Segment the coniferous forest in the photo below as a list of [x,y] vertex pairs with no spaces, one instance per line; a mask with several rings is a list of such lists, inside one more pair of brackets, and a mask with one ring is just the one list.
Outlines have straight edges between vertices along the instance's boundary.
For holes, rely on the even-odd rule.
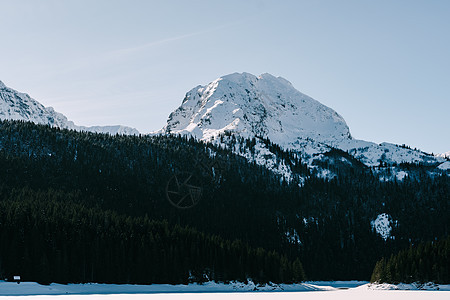
[[425,242],[421,243],[416,246],[411,246],[407,249],[403,250],[396,254],[391,255],[389,259],[384,258],[376,263],[371,279],[372,282],[389,283],[406,283],[419,282],[426,283],[431,281],[437,283],[450,283],[450,236],[445,239],[437,242]]
[[[255,165],[223,148],[178,136],[112,136],[104,134],[83,133],[18,121],[0,121],[0,276],[5,277],[20,273],[24,279],[42,282],[65,282],[178,283],[192,281],[216,280],[223,281],[252,279],[259,282],[294,282],[304,280],[369,280],[377,261],[421,242],[443,239],[449,235],[450,209],[450,180],[447,174],[430,175],[426,166],[404,165],[413,174],[402,181],[381,181],[370,169],[355,161],[354,167],[329,166],[339,175],[332,180],[315,177],[296,155],[273,146],[281,160],[297,172],[290,183],[263,167]],[[201,188],[200,201],[190,209],[178,209],[167,200],[167,188],[174,175],[189,171]],[[383,239],[369,224],[381,213],[388,213],[394,220],[391,238]],[[254,141],[233,139],[229,141],[240,147],[254,148]],[[347,155],[336,150],[329,153],[329,157]],[[217,166],[213,172],[204,166]]]
[[2,274],[10,278],[19,273],[23,278],[44,283],[58,282],[63,283],[76,282],[129,283],[187,283],[191,281],[201,282],[207,280],[225,281],[236,280],[244,281],[250,278],[257,282],[296,282],[306,279],[299,259],[292,261],[274,251],[267,251],[261,248],[252,248],[238,239],[231,242],[214,235],[206,235],[188,227],[170,226],[165,221],[152,221],[147,217],[126,217],[110,211],[104,211],[79,205],[79,193],[63,193],[53,190],[38,192],[24,188],[9,192],[2,191],[2,201],[0,205],[1,243],[0,250]]

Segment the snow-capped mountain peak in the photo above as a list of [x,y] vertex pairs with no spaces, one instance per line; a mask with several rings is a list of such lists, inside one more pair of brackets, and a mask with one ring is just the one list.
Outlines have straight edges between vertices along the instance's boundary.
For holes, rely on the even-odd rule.
[[126,135],[140,134],[137,130],[133,128],[119,125],[113,126],[98,126],[88,127],[75,125],[73,122],[68,120],[67,117],[60,113],[55,111],[52,107],[46,107],[25,93],[22,93],[8,87],[0,80],[0,119],[3,120],[8,119],[30,121],[39,124],[49,125],[55,127],[63,128],[81,131],[86,131],[116,134],[128,134]]
[[[217,141],[218,137],[228,133],[246,138],[266,138],[285,149],[298,152],[310,166],[314,165],[314,160],[320,159],[320,155],[329,151],[333,148],[341,149],[359,160],[367,166],[392,165],[403,162],[412,163],[420,163],[436,165],[446,160],[442,157],[437,157],[418,151],[392,144],[386,143],[378,144],[352,138],[349,128],[343,118],[337,112],[295,89],[291,83],[285,79],[267,73],[257,76],[247,73],[234,73],[219,78],[204,86],[198,86],[189,91],[184,98],[180,107],[170,114],[166,125],[159,133],[185,134],[193,136],[204,141]],[[263,157],[268,157],[267,153],[260,159],[255,159],[261,164],[268,164]]]
[[294,88],[290,82],[285,79],[268,74],[263,74],[258,77],[248,73],[234,73],[219,78],[205,86],[198,86],[187,93],[180,107],[170,115],[167,124],[162,131],[166,133],[172,133],[191,134],[200,139],[210,141],[227,131],[246,137],[251,137],[255,136],[268,138],[272,141],[284,147],[289,148],[300,139],[306,138],[332,145],[351,138],[349,129],[343,118],[333,110],[308,96],[301,93]]

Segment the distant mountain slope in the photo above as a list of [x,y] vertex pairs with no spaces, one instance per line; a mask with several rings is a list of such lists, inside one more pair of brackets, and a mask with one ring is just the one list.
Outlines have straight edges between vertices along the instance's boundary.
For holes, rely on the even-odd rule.
[[205,141],[217,141],[218,137],[226,133],[230,133],[247,138],[259,137],[266,138],[285,149],[296,151],[311,165],[314,157],[318,155],[329,151],[334,147],[348,152],[367,166],[377,166],[381,163],[396,164],[404,162],[411,163],[436,164],[443,162],[443,159],[418,151],[388,143],[377,144],[352,138],[349,128],[342,116],[330,108],[296,90],[291,83],[280,77],[275,77],[269,74],[263,74],[257,77],[247,73],[234,73],[217,79],[205,86],[198,86],[187,93],[180,107],[170,114],[166,125],[159,133],[188,134]]
[[438,157],[449,158],[450,160],[450,151],[442,153],[435,155]]
[[55,111],[52,107],[46,107],[31,97],[27,94],[19,92],[6,86],[3,82],[0,81],[0,119],[4,120],[6,119],[30,121],[39,124],[49,125],[55,127],[70,129],[80,131],[86,131],[102,133],[117,134],[124,134],[128,135],[139,134],[137,130],[133,128],[119,125],[111,126],[96,126],[88,127],[75,125],[73,122],[68,120],[67,117],[60,113]]

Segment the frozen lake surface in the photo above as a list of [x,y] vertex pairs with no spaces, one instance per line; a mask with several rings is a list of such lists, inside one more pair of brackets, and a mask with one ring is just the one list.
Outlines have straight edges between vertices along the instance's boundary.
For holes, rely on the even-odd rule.
[[308,300],[335,299],[375,299],[379,300],[400,299],[414,300],[419,299],[450,299],[450,285],[436,285],[430,284],[421,286],[404,284],[400,285],[371,285],[365,282],[350,281],[336,282],[309,282],[291,285],[271,285],[257,286],[251,282],[247,284],[239,283],[225,284],[210,282],[204,284],[174,285],[161,284],[149,285],[123,285],[101,284],[74,284],[64,285],[60,284],[42,285],[31,282],[16,283],[0,282],[0,300],[7,299],[37,299],[51,299],[55,300],[66,299],[70,300],[89,299],[119,300],[132,299],[138,300],[145,299],[177,299],[181,300],[192,299],[254,299],[258,300],[285,299],[304,299]]

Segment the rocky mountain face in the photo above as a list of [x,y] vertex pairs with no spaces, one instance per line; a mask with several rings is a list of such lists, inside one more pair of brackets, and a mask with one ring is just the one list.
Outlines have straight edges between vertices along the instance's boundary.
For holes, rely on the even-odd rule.
[[[262,138],[267,139],[285,149],[298,152],[311,168],[315,165],[314,161],[321,159],[321,155],[335,148],[345,151],[369,167],[383,165],[390,165],[404,163],[418,163],[437,166],[446,160],[442,157],[437,157],[403,146],[387,143],[378,144],[352,138],[349,128],[343,118],[337,112],[295,89],[287,80],[267,74],[256,76],[246,73],[234,73],[217,79],[204,86],[198,86],[189,91],[182,102],[181,106],[169,115],[167,125],[158,133],[169,134],[187,134],[202,140],[217,143],[223,143],[223,135],[231,134],[245,138]],[[270,153],[265,149],[264,157],[270,157]]]
[[63,128],[81,131],[86,131],[102,133],[131,135],[140,133],[136,129],[120,125],[110,126],[96,126],[88,127],[75,125],[73,122],[68,120],[67,117],[60,113],[55,111],[52,107],[46,107],[31,97],[27,94],[19,92],[6,86],[3,82],[0,81],[0,119],[6,119],[30,121],[39,124],[49,125],[55,127]]
[[188,92],[181,106],[170,115],[166,126],[163,130],[167,133],[189,133],[203,140],[212,140],[222,133],[228,131],[246,138],[259,137],[264,137],[286,148],[295,148],[298,141],[307,138],[334,146],[342,141],[351,139],[349,128],[342,117],[330,108],[296,90],[290,82],[281,78],[277,78],[269,74],[264,74],[258,77],[247,73],[239,74],[235,73],[218,79],[207,85],[197,87]]

